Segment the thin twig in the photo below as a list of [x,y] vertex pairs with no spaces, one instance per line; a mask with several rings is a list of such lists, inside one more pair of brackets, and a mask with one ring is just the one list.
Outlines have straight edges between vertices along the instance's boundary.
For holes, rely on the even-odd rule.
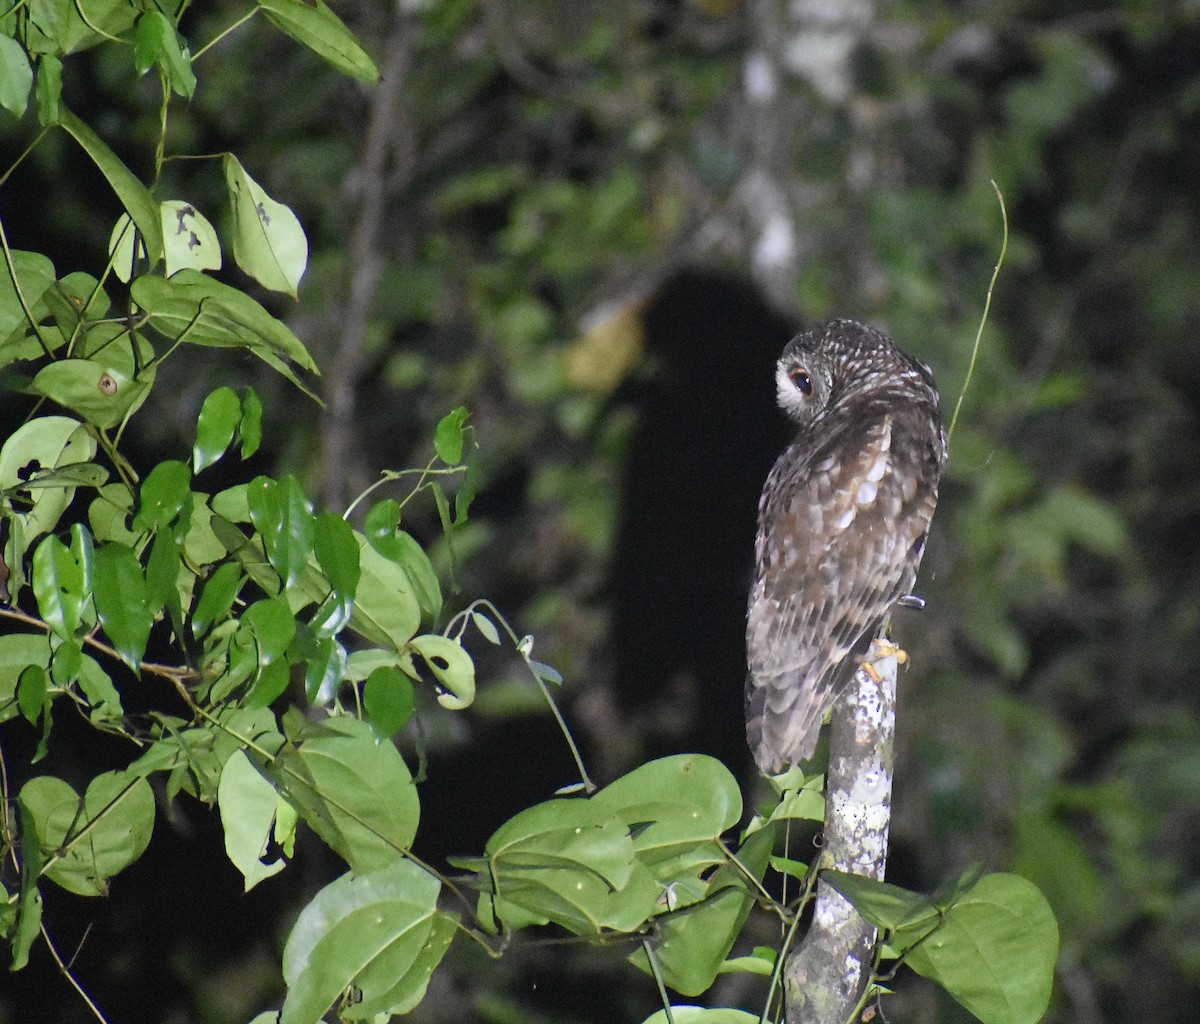
[[62,959],[56,949],[43,922],[39,927],[44,941],[60,972],[75,990],[98,1021],[102,1024],[108,1024],[107,1019],[87,993],[73,976],[68,966]]

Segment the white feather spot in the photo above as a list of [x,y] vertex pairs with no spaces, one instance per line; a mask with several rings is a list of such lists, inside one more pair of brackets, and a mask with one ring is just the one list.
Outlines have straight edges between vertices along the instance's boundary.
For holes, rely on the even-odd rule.
[[870,505],[875,500],[877,493],[877,483],[869,478],[859,486],[855,500],[858,506],[863,507]]
[[837,530],[845,530],[853,521],[857,511],[856,507],[851,506],[842,513],[835,522],[834,525]]

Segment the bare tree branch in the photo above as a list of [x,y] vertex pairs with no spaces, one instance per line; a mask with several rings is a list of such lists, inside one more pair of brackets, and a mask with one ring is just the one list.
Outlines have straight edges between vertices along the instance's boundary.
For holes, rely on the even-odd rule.
[[[887,856],[893,774],[897,659],[890,655],[872,663],[873,674],[860,669],[851,685],[834,706],[831,725],[822,867],[883,879]],[[845,1024],[852,1016],[868,983],[877,933],[842,896],[822,880],[818,888],[812,925],[797,950],[788,959],[784,971],[787,1024]]]

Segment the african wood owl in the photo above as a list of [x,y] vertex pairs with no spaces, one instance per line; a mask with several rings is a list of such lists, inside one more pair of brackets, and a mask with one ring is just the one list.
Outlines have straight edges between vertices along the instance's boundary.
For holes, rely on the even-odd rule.
[[947,451],[934,381],[928,368],[902,352],[883,333],[849,320],[836,320],[796,336],[785,348],[776,366],[777,403],[799,427],[795,440],[779,457],[769,475],[760,500],[755,579],[748,606],[746,712],[748,741],[761,770],[770,774],[812,756],[824,716],[863,661],[894,605],[913,588],[936,503],[938,484]]

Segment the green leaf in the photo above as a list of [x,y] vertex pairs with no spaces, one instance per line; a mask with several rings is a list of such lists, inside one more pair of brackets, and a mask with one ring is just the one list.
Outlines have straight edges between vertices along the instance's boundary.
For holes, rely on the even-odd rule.
[[415,694],[411,681],[396,668],[384,666],[374,670],[364,684],[363,699],[368,716],[382,738],[388,739],[400,731],[410,718],[415,706]]
[[1052,911],[1043,894],[1031,883],[1013,874],[989,874],[965,891],[945,912],[942,926],[921,944],[911,949],[905,962],[917,972],[939,983],[962,1005],[985,1024],[1036,1024],[1045,1013],[1051,994],[1059,941],[1058,927]]
[[175,460],[166,460],[156,465],[142,483],[140,491],[140,506],[133,526],[149,530],[161,529],[170,525],[191,501],[191,470],[185,463]]
[[406,574],[423,613],[430,620],[436,619],[442,608],[442,596],[436,574],[427,555],[415,539],[405,532],[397,530],[400,517],[400,506],[393,498],[377,502],[370,510],[364,520],[364,531],[370,545],[385,558],[399,566]]
[[408,575],[403,569],[371,548],[365,538],[359,538],[361,575],[356,594],[355,608],[351,620],[351,626],[371,643],[399,652],[415,634],[421,623],[421,610]]
[[257,641],[260,666],[270,664],[283,656],[295,635],[296,623],[285,597],[273,597],[258,601],[246,609],[241,618],[243,628],[248,627]]
[[315,526],[311,503],[294,477],[289,475],[280,482],[261,476],[253,480],[246,491],[251,521],[263,540],[267,557],[288,587],[295,586],[313,553]]
[[435,431],[435,450],[439,458],[449,465],[457,465],[462,459],[464,440],[463,427],[469,415],[466,407],[457,407],[440,420]]
[[298,0],[263,0],[261,6],[274,24],[289,36],[306,46],[323,59],[342,72],[365,82],[376,82],[379,78],[379,73],[372,59],[359,45],[351,33],[334,13],[320,0],[311,5]]
[[43,128],[61,121],[62,61],[57,55],[45,53],[38,58],[35,88],[35,97],[39,125]]
[[222,265],[221,249],[216,232],[211,224],[192,204],[182,200],[165,200],[160,207],[164,240],[165,272],[169,278],[180,270],[188,268],[199,271],[220,269]]
[[241,417],[241,403],[233,389],[226,387],[221,387],[209,394],[202,405],[197,422],[196,439],[193,449],[193,467],[197,474],[220,459],[231,444]]
[[159,207],[147,190],[91,128],[70,111],[62,106],[60,124],[80,145],[101,171],[133,221],[141,235],[152,266],[162,258],[164,245]]
[[36,820],[18,799],[17,806],[20,823],[20,856],[21,880],[16,929],[11,941],[12,946],[11,971],[18,971],[26,966],[30,949],[33,943],[40,935],[43,901],[37,885],[44,863],[39,840]]
[[[0,450],[0,491],[29,491],[38,486],[39,478],[60,468],[90,462],[96,451],[96,442],[78,421],[59,416],[47,416],[27,421],[11,434]],[[22,523],[27,544],[53,529],[75,493],[74,483],[57,482],[40,489],[31,512],[17,514]]]
[[476,627],[486,640],[495,645],[500,645],[500,636],[496,626],[487,616],[478,611],[472,611],[472,620]]
[[923,939],[938,925],[940,917],[937,907],[926,897],[891,884],[865,876],[823,869],[821,878],[847,899],[864,918],[887,935],[890,943],[899,953]]
[[246,394],[243,401],[242,416],[240,426],[241,448],[240,457],[244,460],[250,458],[259,448],[262,435],[262,418],[263,408],[257,392],[251,387],[247,387]]
[[20,287],[20,295],[35,314],[42,297],[54,284],[56,275],[52,262],[42,254],[18,250],[10,252],[13,266],[11,271],[6,260],[0,260],[0,367],[16,359],[31,358],[42,355],[42,349],[36,340],[28,339],[25,333],[30,325],[20,299],[12,274],[15,269],[15,281]]
[[238,563],[224,563],[217,567],[204,585],[198,602],[192,616],[192,627],[195,634],[200,637],[216,622],[227,616],[245,579]]
[[321,890],[301,913],[287,941],[283,957],[283,975],[289,989],[278,1024],[315,1024],[347,988],[353,987],[360,999],[338,1011],[346,1019],[371,1019],[406,1013],[417,1005],[423,997],[431,974],[446,952],[455,930],[455,917],[436,911],[440,885],[437,879],[409,861],[398,859],[371,874],[346,874]]
[[232,209],[234,257],[239,266],[266,288],[296,296],[299,283],[307,265],[308,243],[298,219],[288,207],[272,199],[246,172],[235,156],[226,153],[223,164]]
[[103,429],[114,427],[145,399],[149,386],[146,382],[129,377],[121,370],[102,360],[80,359],[61,359],[48,364],[37,373],[30,386],[32,391],[45,397],[74,412]]
[[306,668],[305,685],[306,696],[311,705],[328,705],[335,695],[337,688],[346,676],[347,670],[347,655],[343,646],[331,637],[326,637],[317,641],[315,652],[305,659]]
[[611,783],[591,798],[591,803],[608,809],[634,831],[634,843],[640,860],[651,868],[656,878],[665,883],[685,873],[695,873],[726,860],[718,838],[738,823],[742,812],[741,792],[734,777],[720,761],[703,755],[676,755],[647,763]]
[[8,36],[0,36],[0,106],[19,118],[24,115],[33,81],[33,71],[24,49],[17,40]]
[[49,680],[46,669],[36,665],[28,665],[20,672],[16,690],[17,702],[22,714],[31,724],[36,725],[47,706]]
[[63,780],[49,776],[33,778],[20,790],[19,802],[35,823],[40,846],[46,856],[61,854],[46,870],[47,877],[69,891],[83,896],[106,895],[108,879],[133,863],[147,849],[153,829],[155,809],[153,792],[145,779],[125,772],[109,772],[93,779],[82,801],[73,789]]
[[136,675],[141,673],[139,668],[152,624],[152,612],[149,606],[146,581],[137,558],[133,551],[123,545],[114,542],[103,545],[96,551],[95,562],[94,593],[96,609],[102,626],[120,657]]
[[169,532],[163,532],[156,535],[152,544],[146,567],[147,603],[155,614],[164,609],[170,611],[173,621],[179,620],[181,602],[178,587],[182,558],[179,544]]
[[435,676],[438,693],[437,698],[440,705],[452,710],[460,710],[469,706],[474,699],[475,689],[474,664],[469,655],[458,643],[444,636],[429,634],[415,637],[409,642],[400,662],[401,668],[413,678],[422,679],[422,674],[416,666],[412,657],[412,652],[419,654],[424,663]]
[[290,717],[292,739],[264,769],[313,830],[359,874],[390,865],[413,841],[419,819],[419,801],[410,771],[394,745],[379,742],[369,724],[344,716],[316,724],[304,722],[302,717]]
[[314,549],[317,561],[335,594],[344,606],[348,617],[361,576],[360,549],[353,530],[345,520],[331,512],[323,512],[316,518]]
[[244,348],[258,356],[302,389],[308,391],[281,358],[289,359],[305,370],[318,374],[317,367],[299,339],[280,321],[273,317],[257,302],[248,295],[192,269],[182,269],[169,279],[151,275],[140,276],[131,284],[131,295],[135,303],[144,310],[154,328],[168,338],[205,346]]
[[0,634],[0,723],[20,713],[17,695],[20,676],[27,667],[32,665],[47,670],[50,664],[52,651],[49,636],[36,634]]
[[[755,894],[748,889],[741,869],[731,864],[724,864],[714,873],[702,901],[658,917],[650,942],[665,983],[676,991],[688,996],[700,995],[709,988],[727,957],[755,901]],[[739,861],[760,881],[766,868],[775,836],[774,826],[754,832],[738,851]],[[638,967],[649,972],[649,963],[644,951],[640,950],[628,958]]]
[[84,654],[76,682],[90,707],[89,717],[92,722],[108,724],[121,721],[123,714],[123,710],[119,695],[109,676],[94,659]]
[[43,620],[64,640],[72,639],[80,625],[84,602],[86,598],[84,566],[79,563],[69,548],[51,534],[45,538],[35,551],[33,562],[32,588]]
[[704,1008],[688,1005],[673,1005],[671,1009],[671,1017],[667,1016],[667,1010],[660,1010],[645,1020],[642,1024],[670,1024],[672,1018],[676,1024],[759,1024],[760,1015],[736,1009],[718,1008]]
[[191,66],[191,58],[186,43],[176,30],[174,23],[158,10],[150,9],[138,19],[135,37],[135,66],[140,76],[157,64],[166,76],[173,91],[184,98],[191,98],[195,91],[196,79]]
[[251,763],[240,749],[228,758],[221,772],[217,796],[224,834],[225,849],[231,861],[243,875],[246,892],[259,882],[280,872],[287,865],[283,858],[264,862],[280,799],[274,787]]

